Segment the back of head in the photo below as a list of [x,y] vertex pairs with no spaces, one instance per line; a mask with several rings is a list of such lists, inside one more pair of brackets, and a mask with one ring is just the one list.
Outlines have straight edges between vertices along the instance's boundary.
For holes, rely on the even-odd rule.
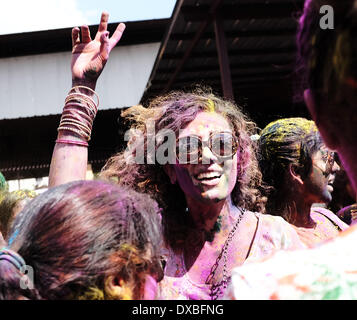
[[259,162],[263,177],[263,181],[271,187],[269,199],[267,205],[268,212],[275,212],[280,205],[284,205],[283,201],[290,190],[289,186],[290,182],[288,178],[289,166],[294,165],[303,178],[307,177],[312,167],[312,156],[321,146],[323,142],[313,121],[302,118],[287,118],[272,122],[265,127],[261,132],[259,142]]
[[[161,245],[160,223],[157,204],[149,197],[130,190],[99,181],[78,181],[52,188],[37,197],[16,218],[12,227],[8,244],[8,248],[22,257],[33,272],[34,288],[20,289],[19,284],[25,275],[8,261],[0,260],[0,299],[28,298],[59,299],[121,299],[109,290],[105,283],[108,277],[120,275],[122,280],[132,285],[133,298],[137,298],[146,275],[153,271],[161,272],[158,253]],[[30,284],[32,279],[28,279]]]
[[[304,97],[312,117],[316,123],[327,146],[331,149],[337,150],[356,191],[357,191],[357,147],[355,142],[357,138],[357,118],[356,114],[357,94],[357,0],[306,0],[303,14],[300,20],[300,25],[297,37],[297,45],[299,53],[299,68],[303,79],[305,92]],[[333,19],[330,26],[324,26],[324,18]]]
[[[313,90],[317,103],[324,103],[330,99],[335,100],[342,99],[343,87],[345,87],[346,83],[357,79],[357,0],[306,0],[303,14],[300,19],[300,26],[297,38],[299,64],[306,82],[305,86]],[[333,24],[332,29],[321,26],[324,10],[329,8],[333,11]]]

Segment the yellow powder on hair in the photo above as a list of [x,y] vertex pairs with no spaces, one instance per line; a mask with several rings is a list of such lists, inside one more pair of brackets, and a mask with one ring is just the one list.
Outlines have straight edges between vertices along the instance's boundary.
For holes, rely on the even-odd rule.
[[350,60],[345,58],[350,56],[350,50],[351,52],[349,40],[350,42],[348,31],[346,31],[338,35],[335,48],[333,55],[333,64],[335,72],[339,81],[343,81],[346,76],[350,65]]
[[215,111],[215,107],[214,102],[210,99],[208,99],[207,102],[207,109],[208,109],[207,111],[211,113],[214,113]]

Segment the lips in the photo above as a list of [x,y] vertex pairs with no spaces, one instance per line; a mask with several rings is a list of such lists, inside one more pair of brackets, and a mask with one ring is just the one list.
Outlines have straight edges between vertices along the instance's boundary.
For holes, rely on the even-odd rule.
[[221,174],[216,172],[202,172],[204,173],[199,173],[199,174],[195,176],[196,180],[200,180],[198,181],[205,180],[209,180],[217,178],[220,178],[221,176]]
[[218,184],[222,175],[222,173],[221,173],[213,171],[211,172],[202,172],[196,175],[194,175],[194,179],[200,183],[200,184],[211,185],[211,186],[214,185]]
[[331,179],[328,181],[327,188],[329,191],[330,192],[331,192],[335,189],[333,187],[334,179]]

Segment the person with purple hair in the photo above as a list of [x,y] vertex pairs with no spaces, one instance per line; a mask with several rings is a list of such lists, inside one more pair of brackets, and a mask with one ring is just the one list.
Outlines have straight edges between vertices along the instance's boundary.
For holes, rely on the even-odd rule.
[[17,215],[10,230],[8,244],[0,240],[0,300],[21,300],[25,299],[38,300],[104,300],[137,299],[154,299],[157,294],[157,282],[161,280],[163,273],[160,255],[162,240],[159,209],[156,202],[147,195],[140,194],[132,190],[101,181],[76,181],[51,188],[34,199]]

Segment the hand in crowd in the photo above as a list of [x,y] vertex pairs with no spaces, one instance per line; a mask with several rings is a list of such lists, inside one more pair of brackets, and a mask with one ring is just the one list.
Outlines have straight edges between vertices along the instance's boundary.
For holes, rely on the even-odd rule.
[[85,25],[80,28],[76,27],[72,29],[72,58],[71,62],[72,78],[73,85],[85,85],[95,89],[96,82],[102,71],[107,61],[111,51],[121,38],[125,28],[125,24],[120,23],[111,37],[109,37],[109,31],[107,31],[107,27],[109,14],[104,11],[101,16],[99,27],[94,39],[91,38],[89,27]]

